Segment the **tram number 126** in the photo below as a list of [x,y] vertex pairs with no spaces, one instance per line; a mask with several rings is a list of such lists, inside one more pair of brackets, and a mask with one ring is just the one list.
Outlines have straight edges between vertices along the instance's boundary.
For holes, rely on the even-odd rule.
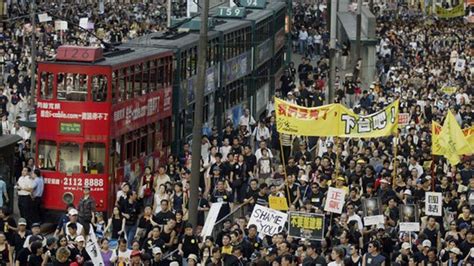
[[87,178],[83,179],[79,178],[63,178],[63,186],[80,187],[85,186],[96,187],[100,187],[104,185],[104,183],[103,179],[91,178]]

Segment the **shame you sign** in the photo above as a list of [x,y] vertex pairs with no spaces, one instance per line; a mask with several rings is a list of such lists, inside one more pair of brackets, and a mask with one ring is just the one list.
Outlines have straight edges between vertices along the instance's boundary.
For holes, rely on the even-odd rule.
[[280,232],[284,229],[285,224],[287,220],[287,214],[279,211],[264,207],[260,205],[255,205],[251,216],[247,228],[253,224],[257,226],[257,231],[262,234],[266,235],[271,236]]

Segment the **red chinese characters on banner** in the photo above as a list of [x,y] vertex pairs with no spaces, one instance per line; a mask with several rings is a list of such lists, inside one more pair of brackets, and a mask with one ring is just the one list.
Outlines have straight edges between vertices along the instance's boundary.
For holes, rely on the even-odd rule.
[[278,115],[279,115],[301,119],[316,120],[321,119],[325,120],[328,118],[328,114],[330,110],[329,108],[317,108],[319,109],[311,108],[307,108],[294,106],[283,104],[278,104],[278,109],[277,107]]

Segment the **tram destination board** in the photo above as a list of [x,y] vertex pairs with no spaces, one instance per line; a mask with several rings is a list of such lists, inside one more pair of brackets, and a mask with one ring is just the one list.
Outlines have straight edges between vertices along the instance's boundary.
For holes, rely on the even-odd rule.
[[218,17],[237,18],[244,18],[246,15],[246,11],[244,7],[219,7],[218,12]]
[[56,60],[61,61],[67,61],[90,62],[95,62],[104,58],[103,55],[103,50],[99,47],[87,47],[79,46],[63,45],[58,48],[57,53]]
[[240,0],[240,5],[247,8],[256,9],[265,9],[267,2],[266,4],[266,0]]

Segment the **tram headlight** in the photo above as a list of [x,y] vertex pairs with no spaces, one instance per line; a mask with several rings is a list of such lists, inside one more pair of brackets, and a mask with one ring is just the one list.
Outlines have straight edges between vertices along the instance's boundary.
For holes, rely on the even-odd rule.
[[63,194],[63,202],[65,202],[67,204],[72,204],[74,200],[74,196],[71,192],[67,192]]

